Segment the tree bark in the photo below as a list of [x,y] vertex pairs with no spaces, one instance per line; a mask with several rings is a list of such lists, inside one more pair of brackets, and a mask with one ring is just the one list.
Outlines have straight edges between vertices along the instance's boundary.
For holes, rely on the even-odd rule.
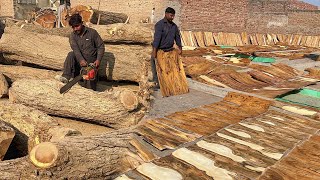
[[[69,137],[61,141],[53,143],[42,143],[35,147],[30,154],[29,159],[23,158],[0,163],[0,171],[5,175],[1,177],[14,177],[18,179],[32,179],[37,178],[44,179],[48,178],[55,179],[112,179],[125,172],[136,167],[144,161],[134,153],[135,149],[129,143],[132,139],[132,135],[133,133],[127,130],[122,130],[110,133],[87,137]],[[14,167],[20,168],[18,172],[13,166]],[[42,153],[44,149],[47,149]]]
[[151,27],[147,25],[135,23],[136,24],[129,24],[117,23],[119,24],[101,25],[93,25],[92,28],[96,29],[100,35],[103,40],[108,43],[110,42],[115,43],[122,43],[139,44],[143,44],[150,45],[153,40],[153,31]]
[[103,11],[95,10],[94,8],[93,12],[94,11],[93,15],[91,19],[91,23],[96,24],[97,24],[99,16],[100,14],[100,18],[99,25],[105,25],[119,23],[125,23],[128,18],[128,16],[126,14],[122,13],[117,13],[113,12]]
[[[35,80],[23,79],[21,80],[15,81],[9,91],[9,97],[10,101],[24,104],[31,107],[41,110],[49,114],[76,118],[86,120],[111,127],[116,128],[121,128],[130,126],[136,123],[136,119],[135,112],[130,112],[137,109],[136,103],[138,99],[135,94],[124,91],[97,92],[84,88],[79,85],[73,86],[70,91],[64,94],[60,94],[59,91],[63,84],[54,80]],[[129,102],[125,102],[126,98]]]
[[[57,75],[61,74],[61,72],[52,71],[48,70],[34,68],[22,66],[1,65],[0,65],[0,73],[3,73],[4,76],[7,77],[8,81],[11,83],[19,79],[25,78],[28,79],[52,79]],[[1,80],[1,76],[0,78]],[[0,86],[1,88],[1,84]]]
[[16,135],[12,143],[12,147],[16,153],[12,156],[19,157],[27,155],[28,151],[32,149],[35,145],[41,142],[49,141],[52,136],[48,133],[50,128],[56,127],[59,125],[54,122],[52,118],[42,112],[35,109],[18,104],[14,104],[7,101],[0,101],[0,119],[9,124],[15,129]]
[[[153,27],[148,24],[140,24],[136,23],[132,24],[116,23],[118,24],[100,25],[90,25],[89,27],[94,28],[98,32],[105,43],[128,44],[133,44],[150,45],[153,40]],[[72,32],[72,28],[63,28],[45,29],[38,26],[35,26],[31,24],[26,24],[21,28],[24,30],[42,34],[51,35],[55,35],[65,37],[69,37]]]
[[0,98],[8,94],[8,90],[9,86],[7,81],[3,74],[1,72],[1,68],[0,71]]
[[9,126],[9,125],[4,122],[0,120],[0,161],[3,160],[4,157],[15,135],[14,129]]
[[[4,52],[4,57],[9,60],[16,60],[52,69],[59,70],[63,69],[63,64],[67,55],[71,50],[68,40],[68,38],[64,37],[47,35],[28,32],[27,34],[24,30],[12,29],[1,38],[0,51]],[[125,80],[137,82],[140,82],[144,71],[143,67],[146,67],[150,60],[151,46],[125,45],[106,45],[106,52],[102,61],[100,68],[102,71],[101,76],[107,76],[108,79],[113,80]]]

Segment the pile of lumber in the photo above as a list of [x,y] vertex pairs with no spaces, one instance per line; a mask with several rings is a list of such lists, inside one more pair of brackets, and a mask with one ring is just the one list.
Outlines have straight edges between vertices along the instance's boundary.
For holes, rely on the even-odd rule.
[[199,47],[203,47],[215,45],[239,46],[252,45],[258,45],[262,46],[279,44],[286,45],[297,46],[316,47],[316,48],[320,47],[320,36],[311,36],[295,34],[263,34],[255,33],[251,34],[244,32],[240,33],[212,32],[199,32],[185,31],[181,31],[182,41],[184,46]]
[[[136,28],[139,26],[132,24],[114,24],[94,27],[100,32],[106,43],[106,51],[99,69],[102,81],[109,80],[130,82],[135,85],[136,89],[106,88],[100,92],[94,91],[75,85],[66,94],[60,94],[59,90],[64,84],[54,79],[55,75],[61,75],[65,58],[71,50],[67,35],[64,31],[42,30],[35,28],[35,33],[23,28],[8,27],[8,32],[1,38],[0,50],[3,54],[0,64],[0,99],[0,115],[0,158],[6,160],[0,163],[1,178],[8,179],[32,179],[36,178],[43,179],[72,179],[76,178],[91,179],[111,179],[128,170],[136,167],[145,160],[154,158],[145,154],[143,147],[135,138],[135,134],[130,127],[134,127],[144,115],[150,103],[151,86],[148,82],[148,72],[150,65],[150,58],[152,34],[150,28]],[[109,127],[116,130],[112,132],[93,136],[82,137],[80,131],[63,127],[56,122],[52,116],[56,116],[72,121],[77,120]],[[12,65],[6,65],[5,61]]]

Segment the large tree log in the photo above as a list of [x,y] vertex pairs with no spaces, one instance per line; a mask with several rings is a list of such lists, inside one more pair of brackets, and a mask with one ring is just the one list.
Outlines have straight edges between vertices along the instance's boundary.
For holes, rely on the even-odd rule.
[[95,9],[93,10],[94,12],[90,22],[94,24],[96,24],[98,23],[99,15],[100,17],[99,25],[105,25],[119,23],[125,23],[127,21],[128,17],[126,14],[122,13],[117,13],[113,12],[103,11],[95,10]]
[[97,92],[84,88],[79,85],[75,85],[70,91],[65,94],[60,94],[59,91],[63,84],[54,80],[42,80],[20,79],[22,80],[15,81],[9,91],[9,98],[12,102],[16,102],[24,104],[28,106],[36,108],[49,114],[62,116],[65,117],[72,117],[86,120],[116,128],[121,128],[130,126],[137,123],[135,113],[130,111],[136,110],[138,103],[137,104],[138,99],[135,94],[129,91],[123,91]]
[[14,138],[15,134],[14,130],[9,125],[4,122],[0,120],[0,161],[3,160],[4,157],[11,143],[13,138]]
[[51,29],[54,28],[55,24],[57,20],[56,16],[53,11],[54,10],[48,9],[43,9],[45,10],[41,10],[31,15],[35,16],[34,17],[34,19],[33,23],[37,25],[41,26],[45,28]]
[[[136,23],[132,24],[116,23],[118,24],[100,25],[90,25],[90,27],[97,30],[104,42],[109,43],[114,43],[121,44],[119,43],[134,44],[143,44],[150,45],[153,39],[153,27],[150,26],[150,24],[142,24]],[[72,32],[72,28],[61,28],[47,29],[37,26],[30,24],[26,24],[21,28],[24,30],[38,33],[42,34],[62,36],[65,37],[69,37]]]
[[[11,83],[19,79],[25,78],[28,79],[52,79],[57,75],[61,74],[61,72],[52,71],[48,70],[34,68],[22,66],[1,65],[0,65],[0,73],[3,73]],[[1,80],[1,76],[0,78]],[[1,84],[0,86],[1,88]]]
[[9,86],[7,81],[3,74],[1,73],[1,69],[0,72],[0,98],[8,94],[8,88]]
[[58,124],[54,122],[51,117],[33,108],[27,107],[23,105],[10,103],[9,101],[0,101],[0,119],[8,123],[13,126],[16,132],[16,135],[12,143],[13,149],[15,149],[15,157],[20,157],[25,155],[37,144],[41,142],[49,141],[52,136],[48,133],[50,128],[58,127]]
[[[129,170],[138,166],[143,160],[134,153],[135,149],[129,143],[132,139],[132,135],[133,133],[127,130],[123,130],[105,134],[87,137],[70,137],[58,142],[52,143],[43,143],[33,149],[29,156],[30,160],[23,158],[0,163],[0,170],[2,174],[1,178],[27,179],[36,179],[34,178],[44,179],[48,178],[53,179],[112,179]],[[13,167],[16,167],[20,170],[18,171]],[[31,164],[33,164],[39,167],[37,168]]]
[[[17,60],[53,69],[62,70],[64,61],[67,55],[71,50],[69,45],[68,38],[64,37],[47,35],[28,32],[18,29],[12,29],[1,39],[0,49],[4,54],[5,58],[11,60]],[[107,75],[108,79],[113,80],[127,80],[136,82],[140,82],[142,74],[144,74],[144,69],[150,58],[151,48],[137,45],[106,45],[106,51],[101,68],[104,72],[100,74],[103,76]]]
[[120,24],[102,25],[92,25],[92,28],[96,29],[100,35],[104,42],[123,43],[129,43],[146,44],[150,45],[153,39],[153,31],[149,25],[137,24],[139,23],[132,24],[128,24],[118,23]]

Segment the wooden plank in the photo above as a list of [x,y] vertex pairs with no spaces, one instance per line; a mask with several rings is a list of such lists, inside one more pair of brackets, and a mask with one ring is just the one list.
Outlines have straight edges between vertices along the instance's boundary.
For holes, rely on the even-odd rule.
[[189,90],[185,73],[182,63],[181,59],[178,54],[177,50],[174,50],[169,52],[165,52],[161,50],[159,50],[157,54],[157,57],[156,66],[160,88],[162,95],[162,96],[166,97],[168,96],[184,94],[189,92]]
[[205,47],[206,45],[205,46],[204,36],[203,32],[193,32],[193,36],[196,41],[198,46],[201,47]]
[[183,46],[193,46],[192,41],[190,38],[189,31],[181,31],[181,35],[183,42]]
[[252,45],[258,45],[257,38],[255,35],[256,34],[251,34],[250,36],[250,40]]
[[213,33],[213,37],[215,42],[216,42],[216,45],[222,45],[219,37],[218,33]]
[[183,179],[196,180],[211,180],[212,178],[208,176],[205,172],[200,170],[193,166],[185,162],[170,155],[171,156],[164,157],[157,160],[153,161],[153,163],[159,166],[165,167],[176,170],[177,171],[183,176]]
[[265,35],[263,34],[256,34],[257,41],[258,45],[262,46],[265,45],[266,45]]
[[[245,159],[244,159],[240,156],[236,156],[240,161],[241,162],[237,162],[229,158],[231,156],[227,156],[230,154],[222,154],[215,153],[209,150],[204,147],[200,147],[196,145],[187,148],[190,150],[201,154],[210,159],[214,161],[214,164],[218,167],[226,170],[235,174],[234,179],[253,179],[257,177],[262,173],[260,172],[254,171],[247,168],[244,166],[249,166],[245,163]],[[221,148],[227,149],[232,152],[232,149],[222,145],[215,143],[209,143],[205,141],[202,141],[198,143],[201,146],[203,144],[210,146],[211,145],[219,146]],[[216,150],[220,153],[221,151]]]
[[206,46],[211,46],[216,45],[215,41],[214,40],[213,33],[211,32],[204,32],[204,41]]
[[144,126],[140,126],[137,128],[137,132],[144,137],[142,138],[144,139],[149,143],[151,144],[158,149],[162,151],[162,150],[169,149],[173,149],[179,146],[179,142],[173,141],[172,139],[168,139],[161,137],[162,136],[155,132],[154,132],[150,129]]
[[320,163],[320,155],[319,151],[320,147],[320,138],[319,134],[314,135],[308,140],[301,145],[297,147],[279,162],[271,167],[263,174],[259,178],[260,180],[264,180],[272,178],[283,179],[320,179],[320,174],[319,169]]
[[133,138],[130,142],[131,145],[134,146],[137,151],[138,155],[146,162],[148,162],[156,158],[156,154],[155,156],[146,146],[141,143],[135,138]]
[[243,44],[246,45],[250,45],[251,44],[250,41],[249,37],[247,33],[248,32],[243,32],[240,34]]

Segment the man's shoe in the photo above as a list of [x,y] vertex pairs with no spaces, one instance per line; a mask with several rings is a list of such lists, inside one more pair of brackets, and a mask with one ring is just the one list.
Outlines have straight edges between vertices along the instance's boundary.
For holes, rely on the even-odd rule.
[[67,78],[60,75],[56,75],[58,76],[55,76],[55,79],[65,84],[69,82],[69,80]]

